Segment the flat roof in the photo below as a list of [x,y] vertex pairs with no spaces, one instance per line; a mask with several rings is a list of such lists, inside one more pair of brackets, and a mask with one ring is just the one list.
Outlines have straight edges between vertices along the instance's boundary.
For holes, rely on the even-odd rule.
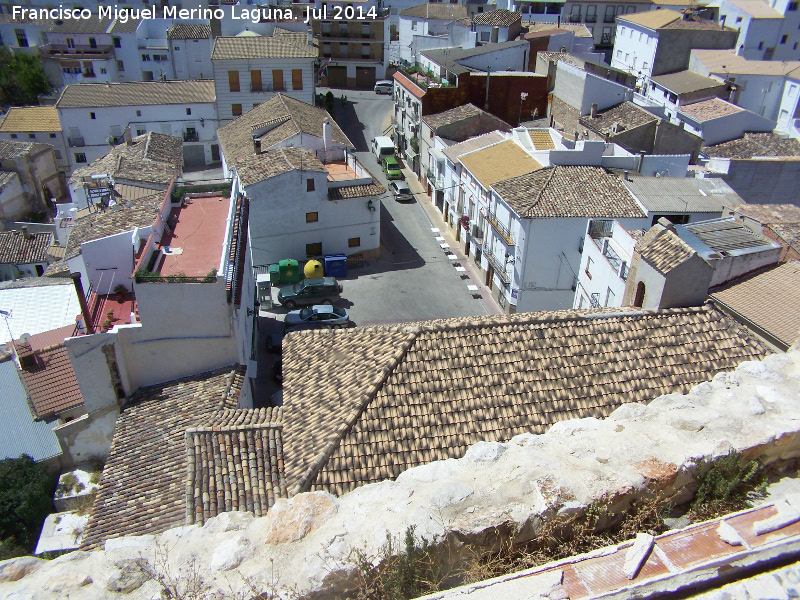
[[682,94],[709,89],[725,85],[721,81],[708,77],[703,76],[691,71],[686,70],[669,74],[654,76],[650,78],[655,83],[677,94]]

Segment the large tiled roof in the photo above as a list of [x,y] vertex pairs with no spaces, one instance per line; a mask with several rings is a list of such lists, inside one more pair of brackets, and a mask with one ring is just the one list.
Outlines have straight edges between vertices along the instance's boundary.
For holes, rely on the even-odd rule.
[[107,154],[88,165],[74,171],[70,179],[70,183],[77,183],[82,177],[100,174],[106,174],[113,178],[127,181],[157,184],[168,184],[182,174],[183,154],[183,140],[178,137],[152,132],[133,138],[131,146],[123,143],[111,149]]
[[335,187],[329,188],[328,193],[329,200],[338,200],[380,195],[386,192],[386,188],[373,179],[373,183],[364,185]]
[[399,16],[404,17],[450,20],[456,20],[464,18],[468,16],[467,6],[460,4],[437,3],[425,3],[406,8],[400,11]]
[[[562,22],[558,28],[561,30],[574,31],[575,37],[582,38],[589,38],[593,37],[591,33],[584,24],[571,24]],[[529,33],[536,33],[546,31],[552,31],[556,29],[553,23],[528,23],[526,25]],[[536,15],[526,14],[524,16],[528,18],[533,17]],[[526,35],[524,36],[527,38],[530,36]]]
[[718,372],[765,355],[767,350],[723,313],[708,306],[698,308],[590,314],[582,310],[454,319],[390,327],[292,333],[284,340],[284,451],[289,494],[310,489],[342,494],[364,484],[393,478],[408,468],[436,460],[461,457],[469,446],[481,440],[505,441],[522,432],[544,433],[556,421],[585,417],[604,417],[623,403],[648,401],[668,392],[683,393]]
[[701,123],[744,111],[745,109],[731,103],[718,98],[712,98],[707,100],[695,103],[680,106],[677,111],[689,117],[694,120]]
[[[631,102],[625,102],[611,108],[598,112],[594,119],[589,115],[584,116],[579,119],[580,123],[593,129],[604,135],[614,136],[618,133],[638,127],[659,120],[654,115],[643,109]],[[616,123],[619,128],[619,132],[614,132],[613,128]]]
[[782,76],[787,75],[795,79],[800,78],[800,61],[754,60],[749,60],[737,54],[735,50],[692,49],[691,54],[693,60],[698,62],[711,73],[727,77],[741,74]]
[[677,94],[682,94],[711,89],[725,85],[724,83],[718,80],[700,75],[692,71],[686,70],[663,75],[652,76],[650,80]]
[[448,125],[484,114],[488,114],[472,104],[466,104],[438,113],[424,116],[423,119],[433,130]]
[[261,149],[266,150],[286,139],[300,132],[322,138],[323,121],[329,120],[331,127],[331,137],[334,144],[354,148],[354,146],[338,125],[325,110],[279,93],[268,100],[218,129],[217,134],[228,165],[234,164],[254,156],[253,131],[268,130],[260,135]]
[[505,9],[497,9],[490,11],[481,13],[477,13],[469,17],[460,20],[461,23],[468,25],[474,24],[478,25],[508,27],[516,23],[521,23],[522,15],[520,12],[512,11]]
[[494,131],[489,133],[474,137],[446,148],[442,151],[448,159],[453,163],[457,162],[461,155],[494,145],[507,140],[499,131]]
[[573,66],[580,67],[581,64],[574,56],[567,52],[545,51],[541,51],[536,53],[537,61],[540,57],[547,62],[556,63],[562,62]]
[[215,101],[214,80],[168,80],[165,81],[129,82],[121,83],[86,83],[67,85],[55,105],[59,108],[68,108],[178,104],[211,103]]
[[782,138],[772,133],[745,133],[741,138],[703,148],[703,153],[713,158],[749,159],[756,158],[772,158],[797,159],[800,155],[800,141],[789,138]]
[[642,258],[660,273],[665,274],[673,269],[696,253],[688,244],[679,238],[673,228],[665,228],[661,224],[657,224],[644,234],[636,245],[636,249]]
[[737,207],[745,205],[743,199],[721,178],[708,178],[660,177],[634,177],[623,182],[641,204],[651,213],[722,213],[724,207]]
[[268,58],[275,59],[298,58],[315,58],[319,55],[317,49],[309,46],[301,47],[280,37],[247,36],[249,37],[220,37],[216,38],[211,56],[211,60],[248,59]]
[[206,39],[211,37],[211,27],[207,24],[200,24],[178,23],[172,26],[167,32],[167,39],[173,40],[178,39]]
[[800,262],[791,261],[719,288],[711,292],[712,297],[782,342],[787,346],[793,344],[800,335]]
[[62,131],[57,111],[54,106],[29,106],[27,107],[11,107],[5,117],[0,124],[0,132],[8,133],[15,132],[55,132]]
[[733,207],[737,214],[751,218],[763,225],[770,225],[776,223],[800,223],[800,207],[789,204],[745,204],[745,205]]
[[237,173],[243,185],[248,186],[294,170],[327,172],[323,163],[312,153],[301,148],[285,147],[278,147],[266,151],[236,163]]
[[703,19],[693,16],[687,18],[680,12],[667,9],[660,9],[634,13],[630,14],[618,15],[616,19],[624,25],[626,21],[630,23],[648,28],[653,30],[666,29],[688,29],[722,31],[720,30],[735,31],[734,29],[722,26],[714,21]]
[[609,174],[601,167],[579,166],[554,166],[510,179],[497,182],[492,186],[496,193],[519,215],[524,218],[597,217],[618,218],[646,216],[619,178]]
[[0,139],[0,159],[13,159],[28,155],[37,155],[48,150],[52,151],[52,146],[47,144],[22,142]]
[[77,34],[99,34],[108,33],[111,26],[115,21],[110,18],[100,18],[98,14],[93,14],[90,18],[68,19],[56,21],[50,29],[50,33]]
[[118,204],[116,207],[94,212],[77,220],[69,235],[65,256],[66,260],[74,257],[81,253],[81,244],[89,241],[132,230],[138,227],[149,227],[154,224],[163,203],[165,192],[161,191],[152,195]]
[[243,369],[227,367],[198,375],[139,389],[128,400],[116,423],[114,436],[95,503],[82,542],[83,549],[97,549],[109,538],[131,535],[155,534],[184,524],[186,515],[185,501],[187,493],[186,482],[188,466],[185,436],[187,429],[204,426],[223,410],[235,408],[244,376]]
[[83,399],[70,358],[64,345],[61,344],[32,353],[35,363],[31,366],[26,366],[20,369],[21,376],[27,389],[32,406],[38,419],[47,419],[59,413],[83,404]]
[[726,0],[727,3],[737,8],[756,19],[783,19],[783,15],[767,3],[760,0]]
[[487,189],[498,181],[504,180],[540,169],[541,165],[519,146],[516,142],[509,140],[462,156],[458,159],[480,183],[483,187]]
[[22,231],[13,230],[0,232],[0,264],[12,264],[17,265],[43,262],[47,262],[47,252],[52,237],[52,233],[31,233],[29,238],[25,237]]

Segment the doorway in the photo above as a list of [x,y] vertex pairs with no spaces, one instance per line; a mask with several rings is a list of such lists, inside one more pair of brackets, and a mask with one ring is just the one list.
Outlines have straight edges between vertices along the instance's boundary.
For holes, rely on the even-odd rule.
[[493,265],[488,265],[487,269],[486,274],[485,284],[490,291],[492,291],[492,286],[494,271]]

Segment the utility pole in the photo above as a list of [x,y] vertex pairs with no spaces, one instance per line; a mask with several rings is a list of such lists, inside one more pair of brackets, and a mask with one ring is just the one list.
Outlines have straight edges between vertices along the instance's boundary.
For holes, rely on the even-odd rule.
[[489,95],[490,77],[491,69],[490,65],[487,69],[487,73],[486,88],[485,95],[484,110],[488,112],[489,110],[489,101],[488,103]]

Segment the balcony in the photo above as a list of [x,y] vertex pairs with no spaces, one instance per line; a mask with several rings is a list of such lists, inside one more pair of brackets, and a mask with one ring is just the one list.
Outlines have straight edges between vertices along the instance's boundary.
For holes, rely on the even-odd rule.
[[137,45],[139,49],[162,50],[168,50],[169,46],[167,38],[158,39],[154,38],[147,38],[145,39],[139,39]]
[[433,187],[440,190],[444,188],[443,176],[437,176],[435,172],[429,167],[426,172],[427,179]]
[[508,246],[512,247],[516,246],[510,230],[497,221],[496,217],[494,215],[490,215],[485,218],[490,224],[497,234]]
[[598,248],[602,248],[602,244],[604,239],[612,237],[613,233],[613,221],[607,220],[594,220],[590,222],[589,229],[589,237],[594,241]]
[[511,281],[510,277],[506,271],[504,266],[497,260],[492,252],[484,245],[483,245],[484,255],[488,262],[492,267],[495,273],[505,285],[510,285]]
[[110,134],[107,139],[107,142],[111,145],[116,145],[114,146],[121,144],[124,140],[124,135],[116,135]]
[[114,54],[114,48],[110,45],[98,45],[94,46],[88,45],[80,45],[70,46],[66,44],[48,44],[42,47],[42,54],[56,57],[60,56],[73,58],[80,57],[106,58]]
[[70,147],[83,147],[85,146],[85,142],[83,137],[68,137],[68,143]]
[[199,140],[199,134],[195,131],[191,132],[187,131],[188,132],[184,132],[183,137],[184,142],[198,142]]
[[587,15],[585,23],[596,23],[597,21],[597,16],[595,15]]
[[581,16],[582,15],[579,14],[575,15],[570,15],[567,20],[571,23],[580,23],[581,21]]
[[327,32],[321,31],[318,35],[319,38],[327,41],[343,41],[362,42],[365,40],[371,40],[383,43],[383,39],[377,39],[374,33],[367,34],[359,32],[349,32],[339,31],[335,32],[331,31]]
[[592,293],[590,297],[590,303],[592,308],[601,308],[602,306],[599,299],[600,298],[600,294],[601,293],[597,292],[596,293]]
[[476,242],[481,243],[484,237],[484,233],[483,229],[479,229],[477,225],[473,225],[471,235]]
[[614,23],[616,19],[616,16],[610,16],[606,15],[604,18],[603,22],[606,23]]
[[[267,83],[263,83],[260,85],[255,85],[251,83],[250,86],[250,92],[256,93],[269,92],[273,92],[273,84]],[[285,91],[285,86],[284,86],[275,91]]]

